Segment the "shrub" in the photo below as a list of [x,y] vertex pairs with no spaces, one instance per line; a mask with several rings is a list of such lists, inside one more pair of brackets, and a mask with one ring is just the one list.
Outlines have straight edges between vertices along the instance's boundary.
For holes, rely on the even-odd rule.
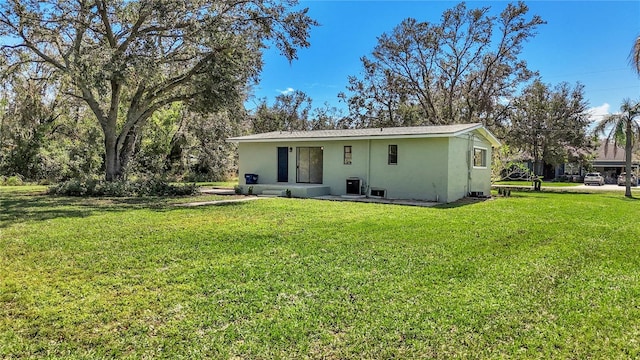
[[0,184],[2,185],[9,186],[20,186],[24,185],[24,182],[20,176],[10,176],[12,177],[4,178],[0,179],[1,180]]
[[113,197],[148,196],[177,196],[194,195],[198,193],[198,187],[194,184],[171,184],[163,180],[155,179],[149,179],[134,181],[119,180],[110,182],[92,179],[73,179],[48,188],[48,193],[53,195],[98,197],[102,196]]

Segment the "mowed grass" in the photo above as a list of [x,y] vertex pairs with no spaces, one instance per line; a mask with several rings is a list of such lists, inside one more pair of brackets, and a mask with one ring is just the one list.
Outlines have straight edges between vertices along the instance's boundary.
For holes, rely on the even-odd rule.
[[640,355],[640,201],[623,197],[620,193],[584,194],[518,193],[488,201],[431,208],[293,199],[265,199],[228,205],[185,208],[170,206],[173,200],[142,202],[138,199],[127,201],[73,199],[33,195],[37,189],[0,189],[0,358],[243,358],[252,359],[297,358],[349,359],[374,358],[569,358],[573,359],[634,358]]

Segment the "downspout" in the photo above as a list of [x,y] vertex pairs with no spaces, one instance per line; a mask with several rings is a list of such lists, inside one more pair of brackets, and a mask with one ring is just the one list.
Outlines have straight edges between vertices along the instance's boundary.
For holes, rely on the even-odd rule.
[[369,195],[370,185],[370,180],[371,170],[370,172],[371,164],[371,139],[368,139],[368,151],[367,168],[367,172],[366,185],[365,194],[368,198]]
[[471,192],[470,190],[472,175],[473,155],[473,136],[470,132],[468,135],[468,150],[467,163],[468,167],[467,186],[466,185],[467,192],[467,196],[469,196]]

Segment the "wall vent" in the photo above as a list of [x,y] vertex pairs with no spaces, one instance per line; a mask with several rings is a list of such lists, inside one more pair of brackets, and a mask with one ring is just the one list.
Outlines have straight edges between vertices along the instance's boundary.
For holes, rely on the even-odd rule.
[[375,188],[371,188],[370,193],[370,197],[381,198],[386,198],[386,189]]

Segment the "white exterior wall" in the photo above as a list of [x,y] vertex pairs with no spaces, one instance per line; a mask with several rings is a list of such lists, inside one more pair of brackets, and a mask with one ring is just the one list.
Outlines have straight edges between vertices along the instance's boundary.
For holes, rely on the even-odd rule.
[[[449,147],[448,170],[448,199],[458,199],[465,196],[471,192],[481,192],[486,195],[490,194],[491,186],[491,167],[492,151],[491,144],[472,133],[450,139]],[[486,167],[473,167],[473,161],[474,147],[486,150]]]
[[481,148],[486,149],[487,153],[486,155],[487,157],[486,162],[487,166],[480,168],[476,167],[472,167],[472,171],[471,192],[476,191],[482,192],[485,195],[490,195],[491,191],[491,172],[493,155],[492,154],[492,147],[490,143],[481,137],[475,136],[474,146]]
[[449,186],[447,196],[448,199],[458,199],[467,195],[469,191],[468,189],[469,185],[469,149],[473,150],[473,144],[469,142],[469,138],[466,136],[451,138],[448,145],[449,149],[449,156],[447,160],[449,165],[447,174]]
[[277,147],[276,143],[239,143],[238,149],[239,157],[239,184],[244,186],[245,182],[244,174],[248,173],[259,174],[258,183],[276,183],[277,179]]
[[[296,147],[323,147],[323,185],[331,187],[331,195],[346,195],[346,180],[350,177],[359,177],[368,188],[386,189],[386,198],[399,199],[415,199],[444,202],[451,202],[465,196],[471,191],[481,191],[485,194],[490,194],[491,144],[477,136],[473,137],[471,145],[466,134],[460,137],[427,138],[417,139],[394,139],[322,141],[243,142],[239,143],[239,184],[245,185],[244,173],[254,173],[259,175],[258,184],[296,184]],[[290,147],[288,168],[289,181],[285,183],[277,183],[277,147]],[[487,168],[471,168],[469,177],[469,161],[473,164],[469,152],[473,153],[473,145],[487,150]],[[388,145],[398,145],[397,165],[388,164]],[[352,165],[344,165],[344,146],[352,146]]]
[[[350,177],[358,177],[365,181],[367,173],[368,155],[368,149],[366,140],[357,141],[298,142],[239,143],[239,181],[241,185],[245,184],[244,173],[253,173],[259,175],[258,182],[276,184],[296,184],[296,161],[297,147],[323,147],[323,184],[331,187],[331,195],[346,195],[346,179]],[[286,147],[292,149],[288,153],[288,183],[277,183],[277,147]],[[344,146],[352,146],[352,165],[344,165]]]
[[[385,189],[387,198],[398,199],[414,199],[447,202],[447,138],[430,138],[428,139],[405,139],[371,140],[371,177],[369,185],[373,188]],[[388,145],[398,145],[397,165],[388,165]]]

